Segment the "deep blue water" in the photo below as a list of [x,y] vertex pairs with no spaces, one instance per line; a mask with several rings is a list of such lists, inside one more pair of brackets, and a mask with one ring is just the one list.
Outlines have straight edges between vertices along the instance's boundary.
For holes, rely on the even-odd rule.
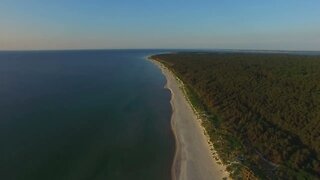
[[171,109],[169,91],[163,88],[165,80],[160,71],[150,62],[145,60],[145,56],[161,51],[141,50],[102,50],[100,51],[46,51],[14,52],[0,52],[0,179],[9,180],[66,179],[77,180],[105,179],[161,180],[170,179],[170,170],[174,153],[174,140],[170,126]]

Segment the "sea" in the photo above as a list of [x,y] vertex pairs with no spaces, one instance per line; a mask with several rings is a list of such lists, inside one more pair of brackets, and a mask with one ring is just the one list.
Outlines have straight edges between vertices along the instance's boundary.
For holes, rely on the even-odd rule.
[[175,142],[170,123],[171,115],[170,92],[164,88],[166,80],[159,69],[151,62],[145,59],[148,55],[161,53],[165,50],[79,50],[75,51],[0,51],[0,179],[5,180],[125,180],[166,180],[171,179],[171,166],[174,158]]

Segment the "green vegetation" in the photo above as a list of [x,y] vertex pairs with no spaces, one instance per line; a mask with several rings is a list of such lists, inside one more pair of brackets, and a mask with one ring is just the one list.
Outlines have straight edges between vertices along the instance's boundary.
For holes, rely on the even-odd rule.
[[188,96],[197,109],[204,114],[204,124],[223,162],[228,165],[234,178],[242,178],[253,172],[255,177],[266,179],[313,179],[320,178],[320,56],[310,56],[279,54],[220,53],[177,53],[156,55],[152,57],[165,65],[170,69],[186,84]]

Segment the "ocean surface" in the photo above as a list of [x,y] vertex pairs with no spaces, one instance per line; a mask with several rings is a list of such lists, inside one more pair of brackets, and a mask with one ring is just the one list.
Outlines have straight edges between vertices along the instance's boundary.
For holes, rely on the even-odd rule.
[[170,179],[170,171],[174,153],[174,139],[170,126],[171,109],[170,102],[170,92],[164,88],[166,80],[157,67],[144,58],[148,55],[162,52],[149,50],[94,50],[90,51],[56,51],[0,52],[0,179],[9,180],[114,180],[122,179],[139,180],[163,180]]

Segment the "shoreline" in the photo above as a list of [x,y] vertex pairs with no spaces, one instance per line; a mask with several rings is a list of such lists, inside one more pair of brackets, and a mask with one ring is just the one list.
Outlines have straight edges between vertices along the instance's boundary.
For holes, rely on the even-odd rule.
[[173,163],[171,169],[173,180],[186,180],[191,179],[205,180],[229,178],[229,174],[226,170],[226,168],[216,156],[216,153],[203,125],[202,127],[201,121],[195,109],[194,109],[185,92],[183,83],[167,68],[164,65],[157,61],[148,57],[148,59],[161,70],[167,81],[165,87],[171,91],[171,98],[170,103],[172,108],[171,127],[175,138],[176,144],[175,142],[176,148]]

